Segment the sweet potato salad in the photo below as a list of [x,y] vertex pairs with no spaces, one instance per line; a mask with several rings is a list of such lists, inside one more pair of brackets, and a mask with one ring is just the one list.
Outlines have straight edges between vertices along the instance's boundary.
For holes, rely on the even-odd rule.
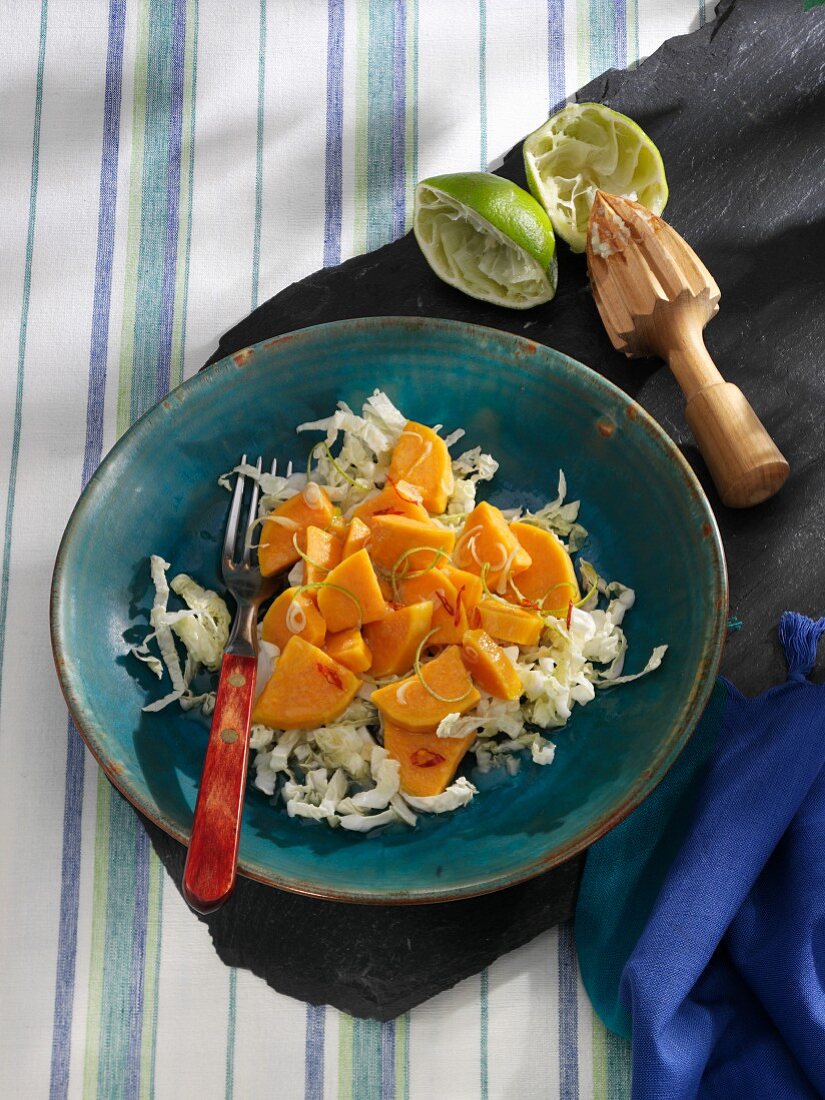
[[[322,432],[304,471],[261,474],[249,466],[238,467],[261,482],[258,552],[262,573],[286,575],[286,585],[261,616],[258,694],[253,716],[254,783],[290,814],[358,832],[393,822],[415,825],[417,813],[454,811],[477,795],[473,772],[551,764],[556,748],[545,734],[566,724],[574,706],[591,703],[599,690],[628,682],[658,667],[667,646],[658,646],[640,673],[622,675],[628,641],[620,624],[636,599],[633,590],[615,581],[607,583],[579,553],[588,535],[579,522],[579,501],[567,502],[563,472],[554,498],[534,512],[476,499],[479,483],[493,481],[498,463],[478,447],[451,455],[464,431],[443,435],[441,427],[409,420],[378,390],[355,412],[343,403],[325,420],[299,425],[298,432]],[[150,563],[156,590],[149,637],[131,651],[161,677],[168,672],[174,690],[144,709],[157,710],[173,702],[211,714],[215,692],[193,687],[199,673],[219,666],[230,618],[222,599],[182,573],[170,583],[186,607],[169,609],[168,563],[154,555]],[[175,641],[186,650],[183,667]]]

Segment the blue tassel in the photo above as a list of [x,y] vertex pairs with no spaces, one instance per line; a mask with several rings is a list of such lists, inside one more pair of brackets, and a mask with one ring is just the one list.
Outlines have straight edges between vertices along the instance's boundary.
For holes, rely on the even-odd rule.
[[779,639],[785,653],[790,679],[804,679],[812,670],[816,661],[818,640],[825,632],[825,616],[816,621],[795,612],[784,612],[781,618],[778,631]]

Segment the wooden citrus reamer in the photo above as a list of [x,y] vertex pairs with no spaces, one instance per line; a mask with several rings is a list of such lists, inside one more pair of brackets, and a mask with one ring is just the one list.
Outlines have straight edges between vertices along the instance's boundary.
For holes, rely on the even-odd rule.
[[761,503],[778,491],[788,477],[789,466],[739,388],[725,381],[705,348],[702,333],[707,322],[719,311],[720,288],[695,253],[672,227],[635,201],[598,191],[591,210],[587,247],[588,270],[595,301],[613,346],[630,357],[657,355],[667,361],[685,395],[687,421],[725,505],[741,508]]

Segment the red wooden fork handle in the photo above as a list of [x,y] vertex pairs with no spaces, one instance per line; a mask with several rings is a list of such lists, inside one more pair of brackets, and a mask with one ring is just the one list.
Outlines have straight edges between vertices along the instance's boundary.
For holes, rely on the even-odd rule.
[[254,698],[257,662],[256,657],[227,654],[223,659],[214,713],[195,811],[192,834],[184,872],[183,891],[186,901],[196,911],[205,914],[219,908],[229,897],[234,887],[247,769],[249,735]]

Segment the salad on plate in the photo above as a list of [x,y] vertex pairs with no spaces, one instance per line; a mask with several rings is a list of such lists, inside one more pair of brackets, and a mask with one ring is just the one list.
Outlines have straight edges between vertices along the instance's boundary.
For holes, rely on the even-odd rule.
[[[499,464],[478,446],[454,455],[465,432],[411,421],[378,389],[355,411],[343,403],[326,419],[298,425],[298,433],[324,433],[311,447],[305,471],[262,473],[245,463],[236,470],[260,481],[259,515],[246,537],[256,543],[262,574],[287,574],[287,584],[258,622],[259,662],[251,738],[255,785],[290,815],[361,833],[392,822],[415,826],[418,814],[454,811],[478,794],[476,786],[458,770],[468,755],[478,771],[551,765],[556,749],[547,732],[565,726],[575,706],[590,705],[601,691],[627,683],[658,668],[668,646],[657,646],[640,672],[623,674],[628,645],[622,624],[636,597],[631,587],[602,578],[579,552],[587,537],[560,470],[556,495],[537,511],[498,508],[476,497],[480,483],[492,481]],[[153,554],[149,562],[155,591],[148,636],[130,651],[161,679],[168,676],[172,690],[143,708],[153,713],[173,704],[211,714],[216,694],[193,687],[202,672],[219,670],[232,619],[223,598],[182,572],[168,582],[169,563]],[[170,608],[173,593],[183,606]]]

